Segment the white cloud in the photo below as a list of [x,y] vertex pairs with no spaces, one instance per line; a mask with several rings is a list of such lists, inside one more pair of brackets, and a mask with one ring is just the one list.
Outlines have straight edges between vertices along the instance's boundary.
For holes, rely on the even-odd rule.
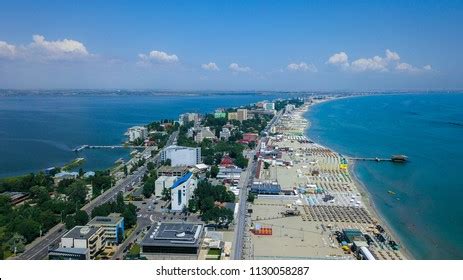
[[80,58],[89,56],[89,53],[83,43],[75,40],[70,39],[66,39],[54,41],[47,41],[44,36],[40,35],[33,35],[33,42],[27,47],[29,52],[33,53],[34,56],[41,56],[39,57],[53,60],[58,59],[65,59]]
[[8,43],[4,41],[0,41],[0,58],[7,58],[12,59],[15,57],[16,53],[16,48],[14,45],[8,44]]
[[370,70],[371,71],[388,71],[387,67],[388,65],[388,60],[378,56],[376,56],[372,58],[363,58],[356,60],[351,63],[351,69],[355,71],[361,72]]
[[66,39],[53,41],[47,41],[43,35],[33,35],[33,40],[30,44],[23,46],[19,46],[11,45],[3,41],[0,41],[0,57],[6,57],[12,59],[22,59],[32,61],[63,60],[70,60],[86,58],[92,56],[87,50],[84,44],[78,41],[70,39]]
[[233,72],[237,73],[238,72],[247,72],[251,71],[251,68],[246,66],[240,66],[236,63],[232,63],[229,65],[229,69]]
[[171,63],[178,62],[179,60],[176,54],[166,54],[168,53],[161,51],[153,50],[146,54],[139,54],[139,57],[142,61],[147,62],[152,62],[152,61],[160,63]]
[[422,68],[427,71],[431,71],[432,70],[432,66],[430,65],[426,65]]
[[432,69],[430,65],[426,65],[421,69],[414,66],[410,64],[400,61],[401,59],[398,53],[387,49],[385,51],[385,57],[375,56],[371,58],[360,58],[351,62],[349,62],[347,54],[344,52],[337,53],[333,55],[328,59],[327,63],[330,64],[340,66],[342,69],[357,72],[364,72],[368,71],[381,72],[387,72],[393,70],[400,72],[413,72],[428,71]]
[[391,61],[396,61],[400,60],[400,57],[398,53],[396,52],[391,51],[388,49],[386,49],[386,58]]
[[415,72],[419,71],[419,69],[410,64],[402,62],[403,63],[398,63],[395,68],[397,70],[401,72]]
[[204,64],[201,65],[202,69],[210,71],[218,71],[220,70],[216,63],[212,62],[208,62],[210,63]]
[[299,64],[297,63],[292,63],[287,66],[287,69],[291,71],[302,71],[304,72],[308,71],[312,72],[316,72],[319,70],[312,64],[308,64],[304,62],[300,62]]
[[327,63],[329,64],[336,65],[344,67],[348,67],[349,66],[348,57],[346,53],[344,52],[339,52],[341,53],[336,53],[331,56],[328,60]]

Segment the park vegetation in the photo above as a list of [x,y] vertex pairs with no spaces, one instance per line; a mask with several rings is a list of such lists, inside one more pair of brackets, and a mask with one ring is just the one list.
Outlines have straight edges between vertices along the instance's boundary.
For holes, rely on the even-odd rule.
[[[26,244],[31,242],[36,238],[44,234],[54,226],[61,222],[65,223],[68,228],[75,225],[83,225],[87,223],[89,218],[86,212],[79,210],[87,201],[89,189],[89,185],[93,186],[93,191],[92,196],[94,197],[111,187],[112,179],[108,171],[104,171],[96,172],[95,176],[88,178],[80,177],[76,179],[60,181],[57,185],[54,184],[53,176],[59,169],[50,174],[45,174],[44,172],[32,173],[27,175],[1,179],[0,184],[0,259],[9,257],[14,252],[19,253],[23,251]],[[9,197],[3,192],[21,192],[29,196],[27,200],[17,205],[13,205]]]
[[220,225],[227,225],[233,221],[233,211],[219,205],[225,202],[235,202],[235,195],[231,192],[227,190],[225,186],[221,185],[213,185],[206,180],[200,180],[192,198],[189,200],[188,209],[191,212],[199,212],[203,221],[206,222],[213,222]]

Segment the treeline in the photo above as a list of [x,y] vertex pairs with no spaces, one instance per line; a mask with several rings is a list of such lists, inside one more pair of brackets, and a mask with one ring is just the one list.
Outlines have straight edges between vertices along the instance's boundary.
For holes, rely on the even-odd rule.
[[245,168],[248,164],[248,160],[243,155],[245,145],[239,143],[227,141],[219,141],[215,143],[207,139],[204,139],[201,144],[201,153],[204,158],[203,163],[210,165],[216,165],[220,163],[222,157],[226,152],[232,158],[237,166],[241,168]]
[[110,187],[112,179],[108,171],[96,172],[95,176],[85,179],[81,177],[77,179],[67,180],[62,180],[58,185],[54,185],[52,174],[48,175],[42,172],[37,173],[33,173],[23,176],[1,179],[0,182],[0,192],[10,191],[11,192],[22,192],[28,195],[28,199],[19,205],[13,206],[9,196],[5,195],[0,195],[0,258],[6,258],[14,252],[19,253],[24,249],[25,244],[32,242],[36,238],[47,233],[47,231],[60,222],[64,222],[69,227],[75,225],[84,225],[88,220],[88,215],[83,211],[78,210],[87,202],[88,189],[86,185],[93,185],[93,196],[97,196]]
[[131,203],[125,204],[123,196],[121,192],[119,192],[115,201],[113,202],[111,201],[96,207],[92,210],[91,215],[92,218],[96,216],[107,216],[112,213],[120,213],[124,219],[125,228],[130,228],[136,225],[137,219],[136,206]]
[[188,210],[191,212],[199,212],[203,221],[208,222],[214,221],[216,224],[227,225],[233,221],[233,211],[227,208],[216,205],[226,202],[235,202],[235,195],[231,192],[227,190],[225,186],[221,185],[213,185],[206,180],[200,180],[194,193],[188,204]]
[[303,99],[297,98],[293,98],[291,99],[281,100],[277,100],[275,103],[275,110],[277,110],[278,111],[284,109],[286,105],[291,104],[296,106],[294,107],[299,107],[303,105],[304,103]]

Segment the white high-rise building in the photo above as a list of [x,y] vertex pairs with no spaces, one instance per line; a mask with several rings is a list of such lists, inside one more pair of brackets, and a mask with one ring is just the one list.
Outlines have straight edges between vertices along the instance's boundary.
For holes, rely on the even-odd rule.
[[267,102],[263,104],[264,111],[265,110],[275,110],[275,103],[271,102]]
[[247,109],[237,109],[237,120],[239,120],[241,122],[248,119],[248,114],[246,113],[248,113]]
[[171,188],[171,210],[176,211],[181,211],[188,206],[188,203],[192,196],[197,185],[197,180],[193,178],[193,173],[189,172],[175,181]]
[[195,148],[172,145],[165,148],[161,151],[161,161],[166,161],[164,160],[170,159],[171,163],[171,166],[193,166],[197,164],[201,163],[201,148],[197,147]]
[[129,128],[127,134],[130,142],[132,142],[138,139],[144,139],[147,137],[148,133],[148,131],[146,127],[140,126],[136,126]]

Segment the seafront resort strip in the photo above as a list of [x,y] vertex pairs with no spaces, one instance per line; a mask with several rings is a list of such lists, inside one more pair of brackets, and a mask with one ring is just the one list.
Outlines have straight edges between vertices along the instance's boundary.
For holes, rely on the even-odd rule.
[[[90,220],[73,218],[71,223],[62,221],[32,242],[20,253],[15,246],[11,258],[26,259],[206,259],[214,260],[245,259],[267,260],[274,259],[322,259],[399,260],[408,258],[402,246],[374,210],[366,192],[350,173],[350,166],[355,159],[344,156],[312,141],[306,133],[310,123],[304,116],[312,106],[337,98],[336,96],[312,96],[261,102],[238,108],[218,109],[212,114],[185,113],[177,120],[167,120],[130,128],[127,133],[128,142],[121,146],[98,146],[84,145],[75,149],[76,153],[88,148],[136,148],[128,162],[118,162],[118,166],[107,173],[58,171],[44,174],[52,179],[53,201],[67,201],[71,197],[65,192],[59,193],[60,188],[89,186],[88,194],[82,200],[79,216],[91,215]],[[10,191],[11,208],[35,202],[29,195]],[[100,176],[115,182],[95,191],[96,178]]]

